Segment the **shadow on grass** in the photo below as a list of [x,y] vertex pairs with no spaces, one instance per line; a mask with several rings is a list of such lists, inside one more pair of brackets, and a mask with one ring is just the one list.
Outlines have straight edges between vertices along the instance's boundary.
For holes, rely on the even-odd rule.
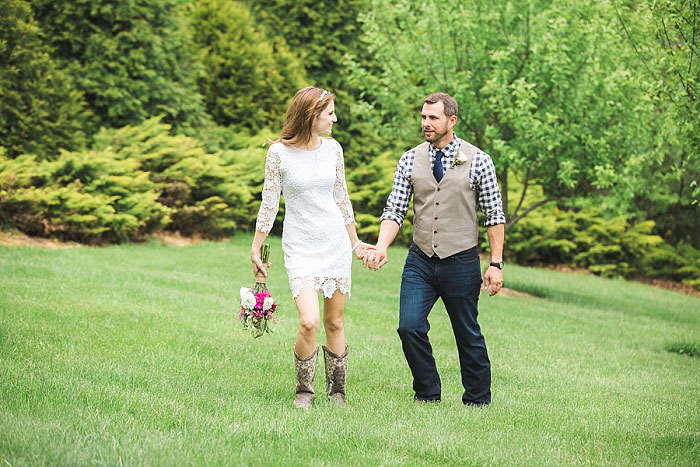
[[684,342],[678,342],[674,343],[668,344],[664,348],[669,352],[684,355],[695,358],[700,357],[700,344],[696,343]]

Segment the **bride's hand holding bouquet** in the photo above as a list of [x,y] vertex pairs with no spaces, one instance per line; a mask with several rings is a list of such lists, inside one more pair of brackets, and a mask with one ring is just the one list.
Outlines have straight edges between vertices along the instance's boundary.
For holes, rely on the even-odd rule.
[[272,264],[268,261],[270,248],[269,244],[264,244],[260,250],[260,254],[253,248],[251,252],[251,259],[253,266],[253,270],[256,280],[255,286],[251,289],[245,287],[241,287],[240,292],[240,302],[241,310],[238,317],[242,324],[244,329],[251,328],[255,338],[259,337],[266,332],[272,332],[269,321],[275,322],[273,314],[276,310],[277,305],[275,301],[268,292],[266,285],[267,270]]
[[[267,275],[267,270],[272,264],[267,260],[269,256],[269,244],[266,244],[257,249],[253,247],[250,254],[253,270],[253,274],[257,279],[261,273],[266,279]],[[267,247],[267,251],[268,257],[265,258],[265,263],[260,254],[265,255],[264,247]]]

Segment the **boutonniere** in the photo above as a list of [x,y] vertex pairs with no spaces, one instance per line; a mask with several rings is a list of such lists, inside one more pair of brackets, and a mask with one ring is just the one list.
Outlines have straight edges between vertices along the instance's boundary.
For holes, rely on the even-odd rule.
[[463,153],[459,152],[458,152],[455,158],[455,159],[450,167],[451,168],[455,167],[456,165],[460,165],[466,162],[467,158],[466,157]]

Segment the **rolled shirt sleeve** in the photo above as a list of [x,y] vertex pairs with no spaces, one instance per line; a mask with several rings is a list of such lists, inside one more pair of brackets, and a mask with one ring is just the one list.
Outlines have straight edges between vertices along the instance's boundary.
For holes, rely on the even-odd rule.
[[413,193],[413,188],[410,179],[410,175],[412,172],[412,165],[415,154],[415,150],[409,150],[400,159],[395,172],[393,186],[382,214],[380,220],[389,219],[393,220],[401,227],[409,209],[411,197]]
[[478,191],[478,201],[480,209],[484,215],[484,223],[486,227],[501,224],[505,224],[506,220],[502,207],[502,199],[495,168],[491,157],[487,154],[479,150],[475,156],[470,169],[470,181],[472,188]]

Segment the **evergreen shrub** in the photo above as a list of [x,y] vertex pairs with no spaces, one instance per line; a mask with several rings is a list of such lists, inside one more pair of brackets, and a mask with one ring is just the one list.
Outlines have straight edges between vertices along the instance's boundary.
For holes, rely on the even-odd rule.
[[[609,219],[603,218],[593,206],[577,210],[562,210],[543,207],[532,212],[518,222],[506,233],[504,258],[519,264],[566,264],[572,267],[583,268],[605,277],[642,277],[663,278],[680,281],[700,290],[700,251],[684,243],[674,246],[664,242],[662,238],[652,233],[654,226],[653,221],[633,222],[625,216],[619,216]],[[482,247],[489,245],[483,236]]]
[[242,161],[232,156],[227,162],[222,153],[208,153],[195,139],[181,135],[171,136],[169,125],[161,123],[160,118],[152,118],[140,125],[102,131],[96,135],[94,147],[89,151],[63,152],[56,161],[42,161],[29,154],[12,159],[0,155],[0,219],[28,234],[92,243],[138,240],[150,233],[164,229],[210,238],[232,235],[236,230],[248,229],[255,216],[250,172],[264,172],[264,151],[262,157],[262,166],[252,170],[251,165],[260,165],[260,160]]

